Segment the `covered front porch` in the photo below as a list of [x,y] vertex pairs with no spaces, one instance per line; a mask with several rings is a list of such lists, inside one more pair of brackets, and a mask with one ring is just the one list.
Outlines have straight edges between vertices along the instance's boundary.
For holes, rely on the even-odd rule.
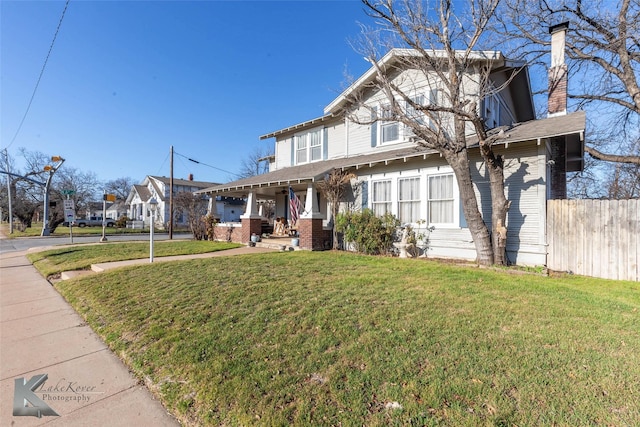
[[[332,248],[332,220],[328,217],[327,204],[316,186],[316,182],[311,178],[292,181],[256,182],[258,176],[246,183],[238,182],[202,190],[203,193],[243,198],[247,201],[244,213],[240,217],[240,222],[219,222],[214,231],[216,240],[232,241],[245,244],[253,244],[258,241],[279,248],[283,246],[287,248],[309,250],[324,250]],[[215,203],[209,203],[209,213],[218,219],[222,216],[217,212]]]

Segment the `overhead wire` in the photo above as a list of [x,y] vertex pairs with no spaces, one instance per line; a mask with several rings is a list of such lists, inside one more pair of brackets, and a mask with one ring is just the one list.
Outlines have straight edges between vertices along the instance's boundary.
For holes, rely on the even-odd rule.
[[52,41],[47,54],[35,86],[25,112],[15,133],[12,139],[6,148],[9,148],[15,141],[24,123],[29,112],[34,99],[38,88],[42,78],[47,64],[63,21],[66,11],[71,0],[67,0],[66,2]]
[[242,177],[239,174],[222,169],[205,163],[188,157],[174,151],[174,155],[177,155],[186,159],[187,160],[197,164],[201,164],[201,165],[209,167],[216,170],[230,174],[236,177]]

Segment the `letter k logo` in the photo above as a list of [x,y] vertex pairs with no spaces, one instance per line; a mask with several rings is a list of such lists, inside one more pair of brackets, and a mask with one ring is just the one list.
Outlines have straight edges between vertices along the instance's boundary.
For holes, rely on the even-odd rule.
[[[47,374],[34,375],[27,383],[23,378],[19,378],[15,379],[13,411],[13,416],[35,416],[40,418],[44,415],[58,416],[58,414],[46,404],[46,403],[33,393],[36,389],[46,381],[48,377]],[[28,402],[33,406],[26,406]]]

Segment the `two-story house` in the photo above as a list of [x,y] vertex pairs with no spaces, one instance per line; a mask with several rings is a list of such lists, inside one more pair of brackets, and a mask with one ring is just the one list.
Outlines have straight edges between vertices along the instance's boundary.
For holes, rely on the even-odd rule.
[[[399,69],[403,56],[416,54],[407,49],[394,49],[389,52],[326,107],[322,116],[265,134],[260,139],[275,139],[275,157],[269,173],[209,188],[202,192],[212,195],[230,195],[247,198],[247,208],[242,217],[242,229],[236,239],[247,243],[252,233],[259,233],[262,218],[258,211],[258,200],[275,199],[277,217],[290,218],[289,188],[293,189],[304,205],[298,221],[301,248],[316,250],[330,248],[332,219],[326,201],[315,186],[333,169],[349,170],[357,176],[350,197],[343,207],[353,209],[369,208],[378,214],[393,212],[403,223],[414,224],[425,221],[423,228],[430,228],[428,255],[476,260],[475,248],[461,208],[461,199],[457,181],[451,167],[435,150],[420,148],[413,133],[399,121],[384,120],[386,98],[379,91],[362,89],[370,86],[380,69],[391,70],[389,78],[401,85],[411,84],[412,97],[442,102],[437,85],[419,70],[409,68]],[[508,230],[507,252],[510,262],[527,265],[544,265],[546,261],[546,200],[566,197],[566,173],[583,169],[584,112],[566,113],[566,92],[554,91],[548,118],[535,120],[529,77],[523,64],[510,61],[499,52],[482,52],[477,54],[477,61],[490,68],[489,83],[502,90],[474,99],[488,128],[502,127],[504,134],[493,149],[505,158],[505,193],[511,204],[507,219]],[[469,127],[468,141],[471,171],[476,195],[484,221],[490,224],[491,212],[488,177],[472,131]],[[374,110],[380,120],[353,120],[353,114],[348,114],[351,95],[358,91],[363,94],[366,108],[360,117]],[[480,88],[467,87],[468,97],[481,93]],[[557,37],[564,38],[564,28],[560,28]]]

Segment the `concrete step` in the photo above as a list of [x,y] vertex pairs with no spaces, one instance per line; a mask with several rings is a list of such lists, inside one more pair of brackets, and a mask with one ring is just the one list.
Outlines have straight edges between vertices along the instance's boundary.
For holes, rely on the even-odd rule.
[[267,248],[274,249],[281,251],[289,251],[300,250],[300,246],[292,246],[289,238],[288,241],[284,239],[279,239],[275,241],[270,241],[269,239],[265,239],[254,243],[255,247]]

